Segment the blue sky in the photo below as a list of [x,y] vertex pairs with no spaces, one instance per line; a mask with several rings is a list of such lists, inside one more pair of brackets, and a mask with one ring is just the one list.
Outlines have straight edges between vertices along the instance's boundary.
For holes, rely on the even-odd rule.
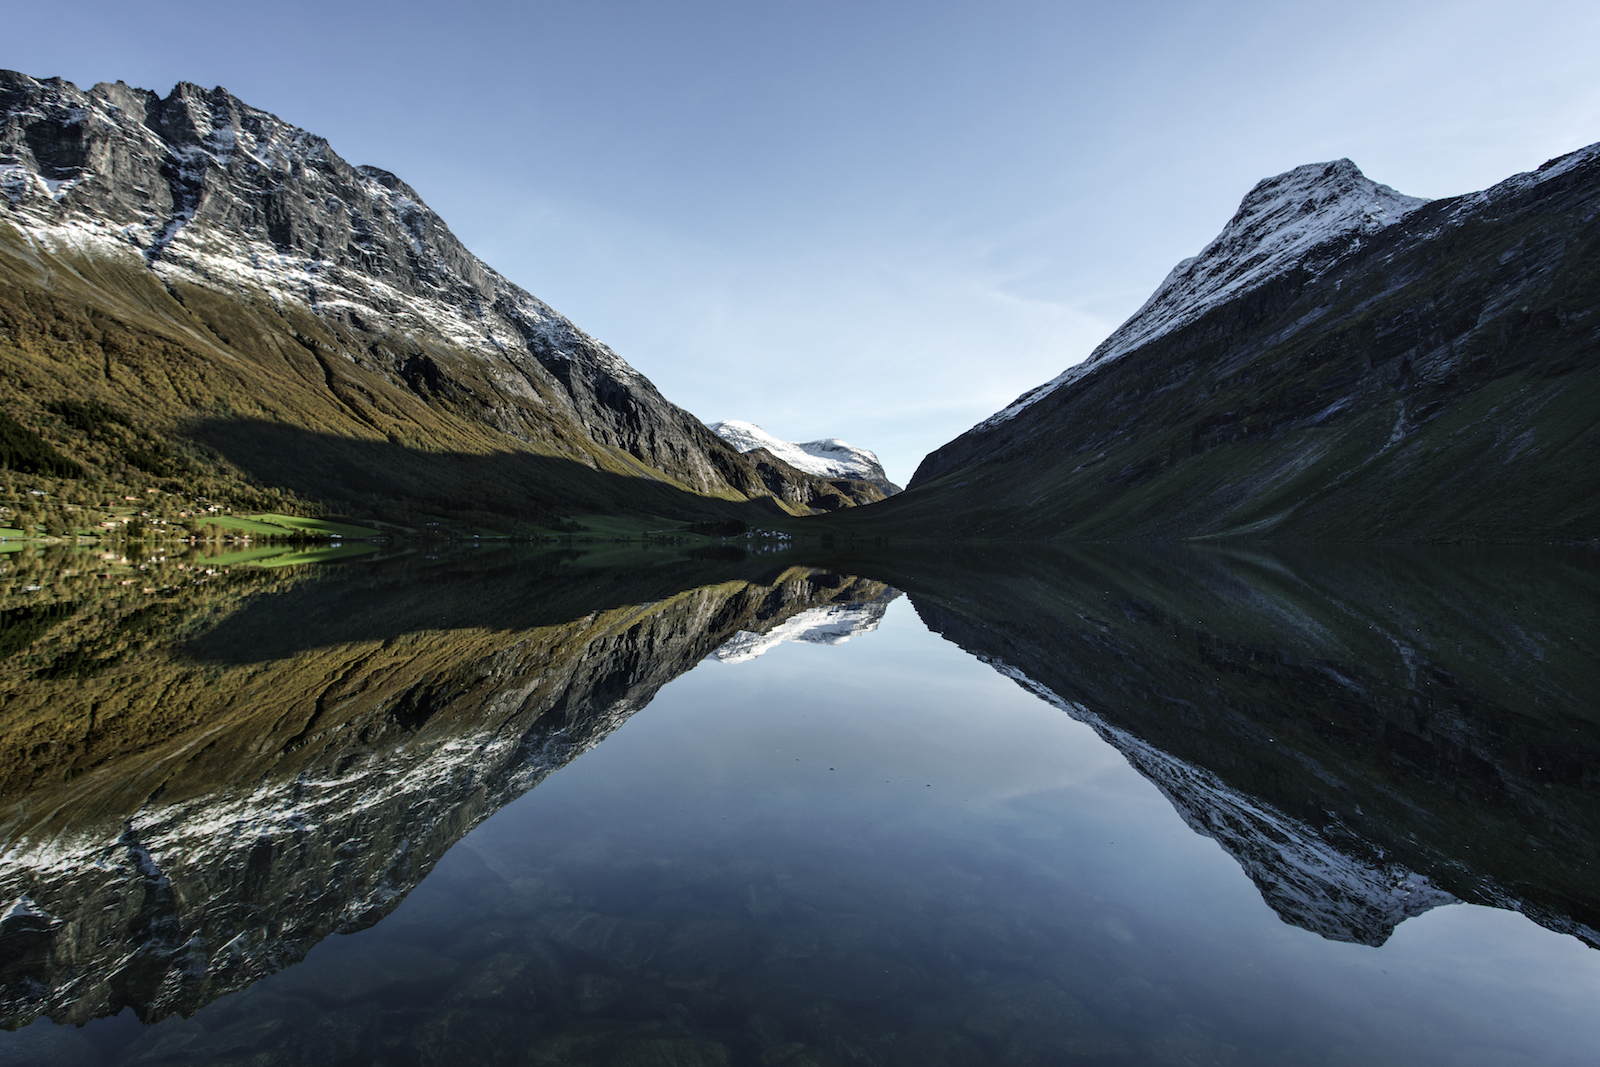
[[905,481],[924,454],[1083,356],[1146,298],[1172,265],[1214,236],[1255,181],[1299,164],[1349,156],[1371,177],[1412,195],[1439,197],[1474,190],[1600,138],[1600,77],[1594,76],[1600,7],[1591,2],[1297,4],[1233,2],[1030,3],[736,2],[128,4],[86,0],[69,8],[19,4],[7,13],[0,65],[84,85],[116,79],[165,93],[178,79],[218,86],[323,136],[350,162],[383,166],[410,182],[479,256],[619,351],[675,401],[707,421],[741,417],[791,441],[833,435],[879,452],[894,479]]

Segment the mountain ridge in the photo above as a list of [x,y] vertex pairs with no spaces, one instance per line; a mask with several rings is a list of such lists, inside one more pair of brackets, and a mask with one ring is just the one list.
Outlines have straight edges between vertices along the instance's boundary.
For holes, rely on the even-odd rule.
[[[1293,253],[1252,274],[1249,244],[1210,277],[1249,282],[1179,322],[1159,315],[1149,338],[1076,368],[927,455],[904,493],[863,515],[830,520],[838,533],[918,539],[1171,541],[1198,537],[1308,541],[1586,541],[1600,537],[1600,469],[1591,461],[1600,433],[1592,414],[1600,400],[1600,288],[1593,220],[1600,211],[1600,146],[1596,144],[1475,194],[1417,205],[1387,196],[1399,219],[1347,212],[1332,239],[1284,240]],[[1157,298],[1198,268],[1193,261],[1175,270]],[[1139,335],[1151,304],[1122,327]]]
[[826,478],[843,478],[868,482],[890,497],[903,490],[889,481],[880,461],[874,452],[851,445],[837,438],[826,438],[803,442],[781,441],[755,424],[740,420],[723,420],[709,425],[710,429],[744,455],[760,450],[800,470]]
[[[70,83],[5,72],[0,79],[0,215],[16,235],[0,244],[9,261],[0,267],[15,304],[0,335],[37,394],[90,395],[125,412],[154,390],[161,424],[148,432],[174,443],[191,467],[215,462],[184,442],[183,421],[240,412],[342,435],[475,453],[527,451],[678,488],[719,505],[767,500],[781,513],[807,514],[814,499],[834,498],[836,507],[870,498],[791,471],[761,473],[604,345],[471,254],[408,184],[382,168],[349,166],[323,139],[217,90],[180,82],[167,97],[115,83],[82,91]],[[65,375],[35,358],[53,339],[51,321],[82,313],[78,302],[148,347],[180,346],[140,382],[116,383],[117,360],[93,321],[78,327],[78,365]],[[553,512],[605,505],[604,493],[591,487],[590,500],[563,501],[560,487],[539,501],[509,489],[489,509]],[[33,431],[83,450],[23,398],[7,414]],[[199,386],[221,360],[233,398]],[[164,405],[159,391],[190,392]]]
[[978,429],[1004,422],[1044,396],[1129,351],[1193,321],[1230,295],[1244,294],[1310,254],[1322,250],[1329,261],[1360,246],[1360,237],[1400,221],[1405,215],[1428,202],[1371,181],[1346,157],[1331,162],[1303,165],[1256,183],[1217,237],[1195,255],[1179,262],[1140,308],[1080,362],[1048,382],[1026,392],[1013,403],[978,424]]

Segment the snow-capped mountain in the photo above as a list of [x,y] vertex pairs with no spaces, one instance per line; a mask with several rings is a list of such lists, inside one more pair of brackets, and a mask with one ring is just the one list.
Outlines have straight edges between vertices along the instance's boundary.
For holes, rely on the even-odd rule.
[[[725,498],[777,496],[790,509],[809,510],[809,497],[837,493],[824,482],[777,488],[613,351],[471,254],[409,184],[382,168],[347,164],[326,141],[226,93],[182,82],[166,97],[117,82],[82,90],[68,82],[0,71],[0,246],[14,281],[115,326],[114,337],[86,322],[85,365],[104,370],[98,402],[161,422],[148,430],[171,441],[220,409],[270,424],[341,438],[386,440],[438,455],[536,454],[570,460],[609,477],[553,477],[543,468],[537,482],[602,498],[652,493],[666,502],[659,487],[621,493],[613,476]],[[478,482],[471,492],[389,484],[390,498],[454,497],[451,507],[488,503],[515,514],[520,503],[508,477],[453,472],[438,482]],[[118,353],[133,346],[156,350],[174,365],[162,375],[185,383],[152,408],[144,374],[117,376]],[[41,381],[29,372],[40,406],[77,395],[74,373]],[[385,489],[393,471],[359,471],[346,478],[350,497]],[[49,347],[24,321],[10,328],[19,349]],[[233,448],[228,458],[242,465],[269,450],[258,443]],[[353,467],[346,448],[341,455],[299,469]],[[251,471],[257,485],[282,472]]]
[[826,478],[844,478],[868,482],[878,487],[888,496],[902,490],[890,482],[876,454],[869,450],[855,447],[837,438],[828,438],[805,442],[791,442],[780,440],[753,423],[737,420],[726,420],[708,425],[721,438],[742,453],[763,449],[794,468]]
[[[597,395],[617,388],[640,396],[660,416],[672,418],[653,389],[627,362],[469,253],[414,190],[386,170],[346,164],[323,139],[241,102],[225,91],[180,83],[167,98],[121,84],[101,84],[86,92],[58,79],[40,81],[10,72],[0,75],[0,183],[8,220],[49,251],[77,252],[145,265],[169,285],[185,283],[303,306],[324,320],[370,327],[495,361],[495,381],[506,400],[544,401],[543,371],[564,370],[566,408],[611,444],[629,445],[621,417]],[[708,471],[700,471],[700,486],[713,484]]]
[[1317,273],[1342,256],[1361,247],[1363,237],[1390,226],[1430,201],[1402,194],[1387,186],[1370,181],[1349,158],[1304,166],[1259,182],[1245,197],[1223,231],[1195,256],[1180,261],[1143,305],[1087,357],[1052,380],[1029,391],[978,426],[983,427],[1005,421],[1063,385],[1152,340],[1196,320],[1215,307],[1260,286],[1275,275],[1295,268]]
[[1149,300],[1087,359],[925,457],[904,494],[840,523],[865,535],[924,539],[1161,540],[1212,537],[1361,541],[1588,541],[1600,536],[1600,469],[1585,438],[1600,373],[1593,323],[1600,320],[1600,286],[1590,266],[1600,254],[1600,237],[1590,223],[1600,210],[1600,145],[1591,145],[1476,194],[1425,202],[1369,181],[1348,161],[1302,167],[1257,185],[1214,242],[1176,267]]

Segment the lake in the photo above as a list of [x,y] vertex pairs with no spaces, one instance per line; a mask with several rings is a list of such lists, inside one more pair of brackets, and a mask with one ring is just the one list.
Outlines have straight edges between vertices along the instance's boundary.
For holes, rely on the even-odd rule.
[[0,907],[0,1064],[330,1064],[859,1065],[1594,1065],[1600,1045],[1600,556],[1585,549],[1148,548],[923,553],[866,547],[810,556],[714,551],[407,551],[312,567],[11,552],[0,575]]

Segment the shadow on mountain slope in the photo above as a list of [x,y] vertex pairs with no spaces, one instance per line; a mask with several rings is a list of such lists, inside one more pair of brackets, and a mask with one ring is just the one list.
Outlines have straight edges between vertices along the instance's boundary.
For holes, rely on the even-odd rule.
[[655,514],[688,521],[736,517],[755,523],[788,516],[772,497],[741,501],[708,497],[678,487],[643,472],[633,477],[593,468],[574,459],[508,450],[486,454],[427,451],[388,441],[338,436],[256,419],[206,419],[187,426],[185,436],[216,451],[260,484],[291,490],[301,497],[341,503],[360,513],[405,517],[419,513],[441,512],[459,515],[495,515],[541,522],[580,512]]

